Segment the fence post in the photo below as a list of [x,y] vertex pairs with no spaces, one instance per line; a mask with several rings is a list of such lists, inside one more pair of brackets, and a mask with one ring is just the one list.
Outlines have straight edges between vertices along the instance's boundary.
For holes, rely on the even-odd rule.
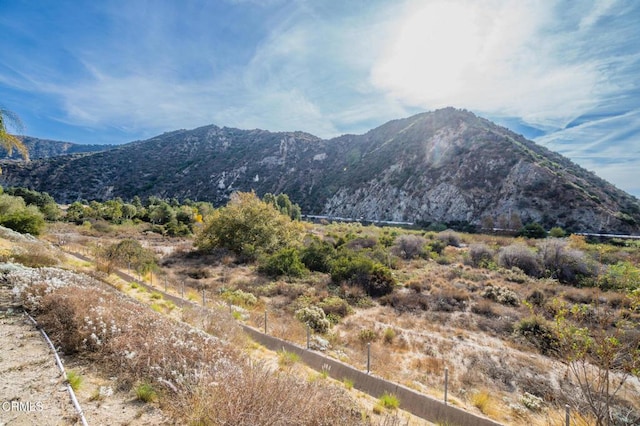
[[308,324],[307,327],[307,345],[307,350],[311,349],[310,348],[310,328]]
[[206,307],[205,293],[205,289],[203,289],[202,292],[202,303],[203,307]]
[[445,374],[444,393],[444,404],[447,405],[448,391],[448,367],[445,367]]
[[184,281],[182,281],[181,292],[181,298],[184,299]]
[[265,308],[264,315],[264,334],[267,334],[267,311]]
[[371,373],[370,372],[370,350],[371,344],[369,341],[367,344],[367,374]]
[[565,424],[566,426],[570,426],[570,407],[567,403],[565,406]]

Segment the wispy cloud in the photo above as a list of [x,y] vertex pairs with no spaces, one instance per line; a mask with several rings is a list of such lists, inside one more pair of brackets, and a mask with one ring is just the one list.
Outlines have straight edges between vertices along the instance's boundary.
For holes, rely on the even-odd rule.
[[0,28],[10,41],[3,49],[3,62],[0,66],[0,96],[21,101],[27,111],[41,110],[39,118],[77,129],[83,142],[90,142],[96,133],[117,128],[120,142],[147,137],[169,130],[209,124],[275,130],[303,130],[327,138],[343,133],[360,133],[395,118],[445,106],[467,108],[487,117],[520,124],[543,143],[630,190],[625,182],[638,180],[632,167],[610,168],[611,163],[640,166],[637,142],[640,83],[637,78],[640,61],[637,45],[640,41],[640,4],[618,0],[596,0],[581,2],[519,0],[420,0],[351,2],[342,0],[314,1],[257,0],[197,1],[181,2],[108,0],[80,5],[62,0],[47,8],[21,8],[21,3],[10,0],[0,5]]

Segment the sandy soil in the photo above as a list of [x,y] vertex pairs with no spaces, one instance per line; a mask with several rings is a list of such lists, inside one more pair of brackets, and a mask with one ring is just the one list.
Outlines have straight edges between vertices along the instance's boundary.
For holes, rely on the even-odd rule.
[[[0,298],[0,322],[0,426],[37,425],[43,426],[54,425],[81,425],[80,420],[73,406],[63,378],[57,366],[52,352],[42,336],[26,316],[20,313],[7,313],[6,298]],[[89,425],[152,425],[171,424],[168,418],[154,405],[137,402],[132,394],[118,391],[115,385],[115,378],[105,378],[96,373],[90,363],[71,359],[65,361],[63,356],[66,371],[72,370],[82,375],[83,381],[76,394]]]

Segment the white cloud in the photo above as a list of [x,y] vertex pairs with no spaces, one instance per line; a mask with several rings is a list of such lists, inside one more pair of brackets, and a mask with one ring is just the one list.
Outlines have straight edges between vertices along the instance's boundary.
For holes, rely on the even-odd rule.
[[561,127],[594,105],[597,100],[593,91],[599,80],[597,61],[569,63],[563,55],[566,41],[560,34],[552,35],[548,28],[553,22],[553,2],[513,1],[432,0],[428,1],[409,1],[401,17],[388,27],[389,41],[371,71],[371,81],[377,87],[404,102],[429,109],[451,105],[488,113],[522,117],[526,122],[543,126]]

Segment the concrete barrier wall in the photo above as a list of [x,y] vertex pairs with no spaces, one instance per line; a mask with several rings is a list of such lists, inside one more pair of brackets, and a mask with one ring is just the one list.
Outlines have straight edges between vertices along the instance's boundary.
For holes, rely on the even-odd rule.
[[461,426],[501,426],[501,424],[489,419],[463,410],[455,406],[447,405],[442,401],[433,398],[401,385],[393,383],[354,368],[338,360],[327,357],[317,352],[311,351],[289,342],[264,334],[249,326],[241,325],[245,332],[257,342],[273,351],[284,350],[297,354],[304,363],[316,370],[324,370],[333,378],[339,380],[348,379],[353,381],[355,388],[377,398],[385,393],[394,394],[399,400],[402,409],[429,421]]
[[[283,349],[297,354],[303,362],[313,369],[320,371],[325,370],[333,379],[342,380],[346,378],[353,381],[355,388],[377,398],[385,393],[394,394],[399,400],[402,409],[426,420],[433,422],[461,426],[504,426],[499,423],[489,419],[466,411],[454,406],[444,404],[444,402],[401,385],[379,378],[315,351],[308,350],[297,345],[263,333],[251,327],[240,324],[243,330],[254,340],[271,350],[277,351]],[[135,281],[151,291],[158,291],[164,294],[164,297],[180,306],[199,306],[197,304],[166,293],[135,278],[120,271],[115,271],[121,278],[128,281]],[[78,257],[88,259],[81,255],[73,254]]]

